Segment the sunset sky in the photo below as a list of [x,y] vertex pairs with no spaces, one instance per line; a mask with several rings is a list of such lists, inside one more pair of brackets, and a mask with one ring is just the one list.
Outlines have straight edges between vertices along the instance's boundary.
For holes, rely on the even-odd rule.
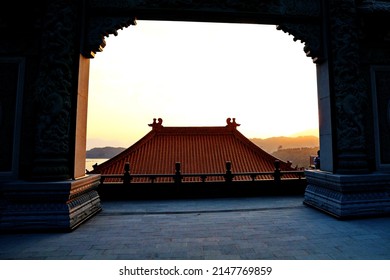
[[244,24],[138,21],[136,25],[119,31],[119,35],[106,38],[107,46],[91,60],[87,133],[87,149],[95,147],[114,146],[128,147],[150,131],[149,123],[155,118],[162,118],[164,126],[224,126],[228,117],[235,117],[240,126],[239,131],[249,138],[265,138],[275,136],[287,136],[307,130],[318,129],[318,114],[315,64],[304,54],[302,42],[293,42],[293,37],[281,31],[277,31],[275,26]]

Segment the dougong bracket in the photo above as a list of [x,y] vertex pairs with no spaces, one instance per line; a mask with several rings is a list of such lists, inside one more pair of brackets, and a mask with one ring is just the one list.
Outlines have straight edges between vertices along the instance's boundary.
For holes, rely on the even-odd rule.
[[116,36],[118,35],[118,31],[128,27],[131,25],[136,25],[136,17],[105,17],[101,16],[97,17],[95,16],[89,18],[86,23],[88,32],[85,34],[84,43],[81,51],[82,55],[88,58],[94,58],[97,52],[101,52],[106,45],[105,38],[112,34]]
[[320,63],[324,58],[321,39],[321,36],[318,35],[321,34],[321,29],[319,25],[313,24],[288,23],[287,23],[284,23],[277,26],[277,29],[285,32],[294,36],[293,41],[298,41],[299,40],[305,44],[304,49],[306,56],[311,57],[314,63]]

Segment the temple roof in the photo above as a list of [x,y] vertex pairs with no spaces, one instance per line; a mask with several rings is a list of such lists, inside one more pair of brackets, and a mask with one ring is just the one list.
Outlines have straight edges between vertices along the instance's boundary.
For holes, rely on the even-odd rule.
[[[248,139],[236,129],[240,125],[233,119],[227,118],[227,126],[181,127],[164,127],[162,124],[162,119],[155,120],[150,125],[153,129],[137,142],[121,153],[107,161],[95,167],[91,173],[110,174],[123,174],[124,170],[124,166],[127,161],[130,165],[130,174],[174,174],[176,161],[181,163],[181,171],[183,174],[194,173],[198,174],[203,173],[223,173],[226,171],[225,162],[230,161],[232,165],[232,173],[255,172],[270,172],[274,171],[274,163],[277,159],[263,150]],[[293,170],[288,163],[280,161],[280,170]]]

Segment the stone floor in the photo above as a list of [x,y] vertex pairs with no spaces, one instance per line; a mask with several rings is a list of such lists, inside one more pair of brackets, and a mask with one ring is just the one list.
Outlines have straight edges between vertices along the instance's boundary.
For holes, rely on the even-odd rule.
[[299,196],[283,197],[232,198],[165,201],[102,201],[103,211],[70,233],[0,233],[0,260],[29,260],[33,259],[44,260],[50,259],[61,260],[151,260],[155,259],[210,260],[253,260],[257,259],[282,260],[390,260],[390,217],[383,217],[364,219],[340,220],[302,204],[303,198]]

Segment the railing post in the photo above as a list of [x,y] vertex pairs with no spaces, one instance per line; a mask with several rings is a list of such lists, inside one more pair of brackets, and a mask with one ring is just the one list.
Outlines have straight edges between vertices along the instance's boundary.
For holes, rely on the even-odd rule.
[[180,183],[182,182],[181,169],[181,164],[180,162],[176,162],[175,165],[175,169],[174,182],[176,183]]
[[274,164],[275,168],[274,173],[274,181],[276,184],[280,184],[281,182],[281,177],[280,162],[279,160],[275,160]]
[[225,165],[226,167],[226,172],[224,176],[226,182],[232,182],[234,175],[232,175],[231,167],[231,163],[230,161],[226,161]]
[[123,177],[123,184],[126,185],[130,184],[131,180],[132,179],[129,171],[130,171],[130,166],[128,162],[126,162],[124,168],[124,172],[125,170]]

